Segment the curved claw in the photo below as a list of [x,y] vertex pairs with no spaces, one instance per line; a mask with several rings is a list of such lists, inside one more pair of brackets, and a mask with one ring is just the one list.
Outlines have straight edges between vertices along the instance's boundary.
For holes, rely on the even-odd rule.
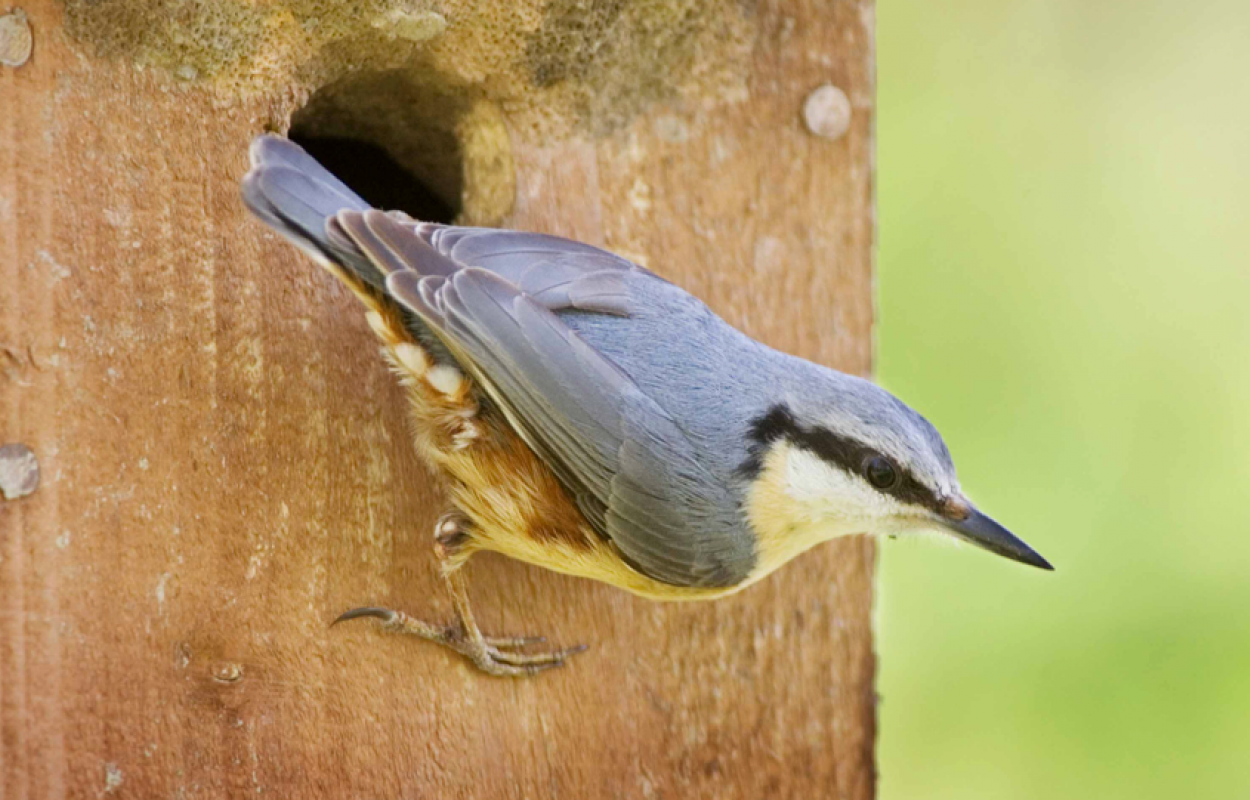
[[345,612],[335,619],[330,625],[330,628],[340,623],[354,619],[366,617],[374,617],[383,620],[384,624],[394,622],[397,617],[397,613],[389,609],[378,607],[360,607]]

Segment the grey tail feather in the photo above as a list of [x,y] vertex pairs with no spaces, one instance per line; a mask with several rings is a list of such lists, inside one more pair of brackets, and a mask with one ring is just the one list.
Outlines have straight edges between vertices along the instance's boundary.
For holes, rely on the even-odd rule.
[[363,212],[372,207],[294,142],[274,135],[262,135],[255,139],[250,148],[251,168],[241,183],[242,199],[249,209],[259,218],[319,261],[327,260],[346,268],[367,283],[379,289],[384,288],[384,278],[361,251],[337,227],[334,216],[344,210]]

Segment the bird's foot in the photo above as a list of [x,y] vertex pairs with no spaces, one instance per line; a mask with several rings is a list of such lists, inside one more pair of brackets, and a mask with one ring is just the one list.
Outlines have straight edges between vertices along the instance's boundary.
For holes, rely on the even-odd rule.
[[568,658],[585,650],[585,645],[544,652],[516,652],[523,648],[544,642],[544,637],[536,636],[506,637],[489,637],[471,634],[463,624],[436,625],[415,619],[402,612],[379,607],[365,607],[351,610],[338,617],[333,624],[363,617],[373,617],[381,620],[384,629],[405,633],[446,646],[468,658],[479,669],[491,675],[510,677],[526,677],[563,665]]

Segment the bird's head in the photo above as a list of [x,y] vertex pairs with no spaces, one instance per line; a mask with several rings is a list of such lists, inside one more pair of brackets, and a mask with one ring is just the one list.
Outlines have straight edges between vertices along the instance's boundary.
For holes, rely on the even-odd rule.
[[833,391],[809,391],[774,404],[752,421],[749,433],[751,455],[741,470],[751,480],[746,510],[762,540],[772,538],[783,548],[804,547],[838,536],[858,533],[891,535],[934,528],[1012,560],[1049,570],[1053,567],[1033,549],[974,506],[962,492],[949,451],[937,430],[922,416],[878,386],[861,379],[841,375]]

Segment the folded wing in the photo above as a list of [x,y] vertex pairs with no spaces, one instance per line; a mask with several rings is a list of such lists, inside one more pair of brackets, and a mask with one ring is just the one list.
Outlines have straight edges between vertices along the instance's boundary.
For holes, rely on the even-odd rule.
[[637,312],[631,282],[662,280],[635,264],[594,247],[547,235],[420,223],[400,213],[371,210],[299,148],[278,138],[253,148],[254,168],[244,183],[244,199],[265,220],[306,249],[348,267],[414,313],[476,379],[527,442],[555,472],[594,529],[614,543],[632,566],[654,579],[677,585],[711,587],[735,585],[747,577],[755,563],[754,547],[731,490],[706,467],[688,436],[667,412],[642,392],[633,379],[561,320],[558,312],[576,311],[625,317]]

